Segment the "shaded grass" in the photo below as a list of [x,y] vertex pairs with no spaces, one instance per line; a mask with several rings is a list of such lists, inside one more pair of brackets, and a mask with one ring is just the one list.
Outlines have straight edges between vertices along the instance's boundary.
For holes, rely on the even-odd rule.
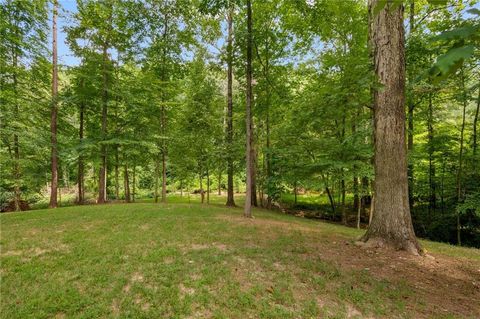
[[[254,211],[258,222],[236,221],[242,213],[242,208],[229,209],[222,206],[223,198],[211,197],[213,205],[190,204],[171,196],[169,200],[178,204],[157,204],[147,203],[67,207],[57,209],[5,214],[1,216],[1,318],[50,318],[55,317],[80,318],[117,317],[144,318],[309,318],[324,317],[339,318],[372,315],[377,316],[416,317],[405,306],[406,298],[412,299],[412,291],[405,284],[376,279],[365,271],[345,270],[315,254],[311,241],[330,240],[334,236],[352,241],[363,232],[355,229],[307,220],[262,210]],[[424,241],[423,245],[433,252],[476,259],[480,256],[476,249],[460,249],[442,244]],[[283,222],[311,229],[320,229],[321,233],[304,233],[300,229],[257,224],[261,221],[269,223]]]

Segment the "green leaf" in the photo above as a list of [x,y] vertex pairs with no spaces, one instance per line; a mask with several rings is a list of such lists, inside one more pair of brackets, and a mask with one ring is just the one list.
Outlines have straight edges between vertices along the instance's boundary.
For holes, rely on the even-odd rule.
[[442,79],[446,76],[456,71],[463,63],[463,61],[469,58],[473,55],[474,51],[474,45],[468,45],[466,46],[456,47],[452,48],[446,53],[438,57],[436,62],[430,71],[430,75],[438,80]]

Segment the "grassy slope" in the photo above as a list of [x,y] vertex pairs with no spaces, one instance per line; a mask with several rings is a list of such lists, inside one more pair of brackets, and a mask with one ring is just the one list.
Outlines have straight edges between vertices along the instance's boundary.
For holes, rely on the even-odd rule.
[[[84,318],[113,317],[148,318],[306,318],[329,317],[335,318],[371,316],[428,317],[433,314],[428,297],[418,294],[410,282],[400,278],[383,278],[362,265],[350,267],[336,260],[349,260],[347,256],[341,256],[343,249],[353,249],[351,244],[361,232],[353,229],[257,210],[253,222],[241,219],[241,209],[228,209],[221,206],[204,206],[197,204],[166,204],[138,203],[140,204],[70,207],[57,209],[5,214],[1,216],[1,318],[25,318],[80,317]],[[474,249],[461,249],[438,243],[422,242],[429,252],[447,256],[460,257],[480,267],[480,252]],[[447,308],[441,314],[455,316],[455,308]],[[464,315],[477,315],[473,309],[465,309]],[[328,246],[316,246],[324,242]]]

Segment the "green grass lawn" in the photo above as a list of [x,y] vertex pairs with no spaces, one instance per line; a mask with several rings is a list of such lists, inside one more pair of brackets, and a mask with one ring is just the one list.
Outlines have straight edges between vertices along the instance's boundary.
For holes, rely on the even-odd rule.
[[[435,256],[435,262],[424,259],[420,262],[407,256],[383,258],[376,252],[366,251],[352,244],[362,231],[256,209],[254,221],[242,219],[242,208],[225,208],[219,204],[207,205],[171,198],[173,205],[147,203],[65,207],[57,209],[3,214],[1,218],[1,318],[337,318],[390,317],[407,318],[430,317],[448,318],[480,316],[474,300],[479,292],[466,286],[458,289],[459,298],[469,298],[472,307],[457,301],[455,305],[448,305],[426,294],[416,285],[424,282],[407,276],[414,269],[439,262],[438,271],[469,266],[467,274],[480,268],[480,252],[475,249],[457,248],[439,243],[423,242],[428,252]],[[392,263],[390,258],[395,258],[396,269],[385,271]],[[433,287],[433,293],[441,297],[442,289]],[[212,202],[223,203],[223,198],[213,197]],[[447,283],[457,277],[448,275]],[[457,290],[450,288],[450,293],[455,294]]]

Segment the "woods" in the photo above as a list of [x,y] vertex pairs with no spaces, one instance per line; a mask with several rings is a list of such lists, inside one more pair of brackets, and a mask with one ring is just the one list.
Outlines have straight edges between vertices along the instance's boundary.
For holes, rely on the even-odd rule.
[[244,217],[252,217],[252,207],[262,207],[365,229],[365,245],[388,245],[418,254],[422,251],[415,236],[460,245],[480,247],[480,181],[478,131],[480,101],[478,36],[480,12],[476,1],[299,1],[201,0],[89,1],[8,0],[1,3],[1,181],[1,211],[93,203],[149,201],[167,203],[173,195],[209,203],[211,194],[225,195],[225,205],[233,207],[245,200]]

